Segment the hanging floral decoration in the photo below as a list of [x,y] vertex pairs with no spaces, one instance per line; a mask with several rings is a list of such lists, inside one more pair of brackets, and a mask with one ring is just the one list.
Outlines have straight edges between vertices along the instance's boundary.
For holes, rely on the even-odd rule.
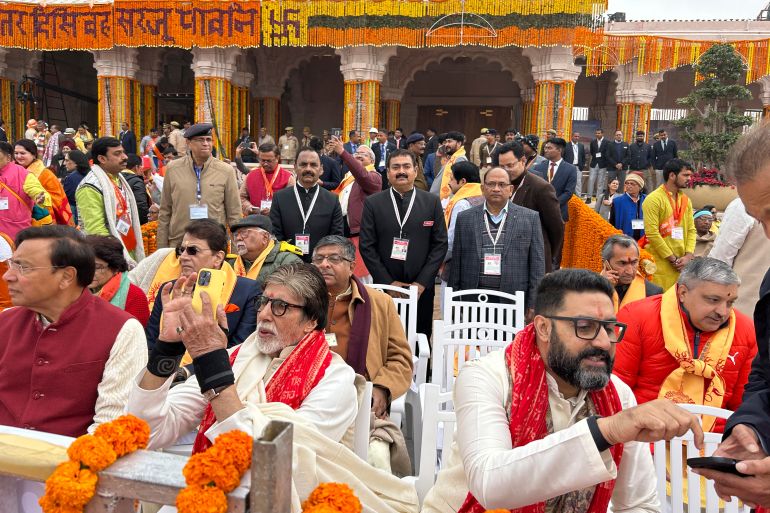
[[149,440],[150,429],[146,422],[131,415],[126,415],[97,427],[93,435],[84,435],[77,438],[67,450],[69,460],[60,464],[49,477],[46,482],[44,495],[40,498],[39,503],[44,513],[80,513],[94,496],[98,480],[98,472],[105,469],[120,457],[145,447]]
[[142,237],[144,246],[145,255],[149,256],[157,250],[157,231],[158,221],[150,221],[141,226]]
[[253,438],[243,431],[234,430],[218,436],[211,447],[205,451],[191,456],[182,471],[188,486],[177,495],[176,504],[179,513],[227,513],[227,494],[238,486],[243,475],[251,464]]
[[361,513],[362,509],[360,501],[349,486],[343,483],[322,483],[316,488],[302,504],[302,513]]
[[[586,73],[590,76],[597,76],[619,65],[626,64],[637,58],[637,73],[642,74],[655,73],[674,69],[696,63],[712,45],[725,43],[721,41],[688,40],[647,35],[631,36],[616,36],[595,32],[575,47],[575,53],[585,55],[586,59]],[[750,83],[770,74],[770,39],[759,39],[727,42],[743,57],[746,67],[746,84]]]

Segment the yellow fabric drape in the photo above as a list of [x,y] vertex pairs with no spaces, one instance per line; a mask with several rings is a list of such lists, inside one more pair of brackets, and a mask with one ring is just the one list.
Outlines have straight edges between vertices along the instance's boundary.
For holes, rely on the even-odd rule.
[[275,241],[270,240],[268,244],[253,263],[251,267],[247,272],[241,256],[237,256],[233,264],[234,271],[237,276],[246,277],[253,280],[256,280],[267,256],[271,252],[275,246]]
[[613,294],[613,301],[616,313],[623,307],[629,303],[643,299],[646,297],[645,278],[639,274],[637,274],[627,290],[622,302],[619,303],[619,297],[616,291]]
[[447,199],[452,194],[448,184],[451,176],[451,168],[452,166],[460,156],[465,156],[466,154],[464,147],[460,147],[451,157],[445,165],[443,169],[441,182],[440,195],[440,199],[443,200]]
[[445,223],[448,228],[449,225],[452,211],[456,203],[461,200],[482,195],[480,183],[467,183],[461,187],[452,197],[445,208]]

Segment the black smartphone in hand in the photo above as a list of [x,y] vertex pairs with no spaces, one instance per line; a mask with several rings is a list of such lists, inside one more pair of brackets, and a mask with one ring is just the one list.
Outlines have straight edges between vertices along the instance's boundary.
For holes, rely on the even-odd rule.
[[696,457],[696,458],[687,458],[687,465],[694,469],[697,468],[707,469],[732,474],[741,477],[749,477],[749,475],[741,473],[736,468],[736,464],[740,461],[731,458],[719,457]]

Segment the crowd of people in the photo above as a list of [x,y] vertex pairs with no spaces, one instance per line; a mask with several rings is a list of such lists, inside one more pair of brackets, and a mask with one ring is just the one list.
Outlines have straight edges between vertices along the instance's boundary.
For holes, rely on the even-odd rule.
[[[215,156],[213,125],[172,122],[138,139],[125,122],[118,137],[93,137],[84,122],[75,132],[30,119],[25,139],[0,144],[0,332],[0,424],[76,437],[127,411],[150,423],[152,449],[168,448],[191,434],[194,453],[204,450],[218,434],[237,428],[258,437],[269,420],[282,419],[295,423],[295,445],[323,455],[353,443],[353,424],[365,382],[372,382],[370,462],[344,451],[339,459],[321,458],[315,473],[351,479],[368,512],[418,511],[415,489],[396,478],[412,473],[404,435],[390,418],[391,406],[413,386],[415,356],[393,301],[401,292],[382,292],[374,284],[417,289],[416,331],[431,339],[436,306],[446,289],[524,292],[525,325],[511,344],[463,367],[455,381],[456,442],[442,451],[443,468],[422,509],[428,513],[469,512],[537,506],[559,512],[605,512],[611,499],[614,510],[660,511],[667,499],[658,495],[649,443],[693,432],[700,447],[704,430],[725,433],[717,455],[735,458],[746,479],[703,469],[722,497],[737,496],[751,505],[770,507],[770,363],[768,359],[770,284],[758,285],[770,262],[745,264],[745,257],[768,259],[770,155],[764,147],[770,125],[757,126],[734,146],[728,164],[741,196],[723,215],[710,205],[696,210],[685,193],[694,170],[662,129],[650,146],[643,131],[629,144],[618,130],[610,142],[599,129],[587,148],[575,132],[568,143],[551,130],[543,137],[485,128],[473,142],[460,131],[413,133],[372,128],[366,138],[352,130],[344,141],[331,130],[316,138],[306,126],[300,140],[289,125],[277,142],[263,127],[255,141],[244,128],[230,160]],[[594,204],[596,215],[618,230],[597,249],[602,272],[559,267],[573,196]],[[727,422],[695,418],[675,403],[711,405],[735,411]],[[192,297],[208,270],[222,277],[221,290]],[[651,254],[656,266],[649,281],[640,268],[643,250]],[[294,480],[300,498],[310,493],[312,479]],[[156,247],[145,245],[152,227]]]

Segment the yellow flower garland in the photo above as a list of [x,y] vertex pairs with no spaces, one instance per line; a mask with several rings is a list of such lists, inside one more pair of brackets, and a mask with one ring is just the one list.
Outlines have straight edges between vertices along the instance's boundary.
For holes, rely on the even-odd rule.
[[69,460],[59,465],[46,481],[45,494],[40,498],[39,503],[44,513],[80,513],[94,496],[98,480],[98,472],[106,468],[119,458],[138,449],[146,447],[149,439],[150,429],[146,422],[131,415],[125,415],[98,427],[93,435],[84,435],[76,439],[67,450]]

